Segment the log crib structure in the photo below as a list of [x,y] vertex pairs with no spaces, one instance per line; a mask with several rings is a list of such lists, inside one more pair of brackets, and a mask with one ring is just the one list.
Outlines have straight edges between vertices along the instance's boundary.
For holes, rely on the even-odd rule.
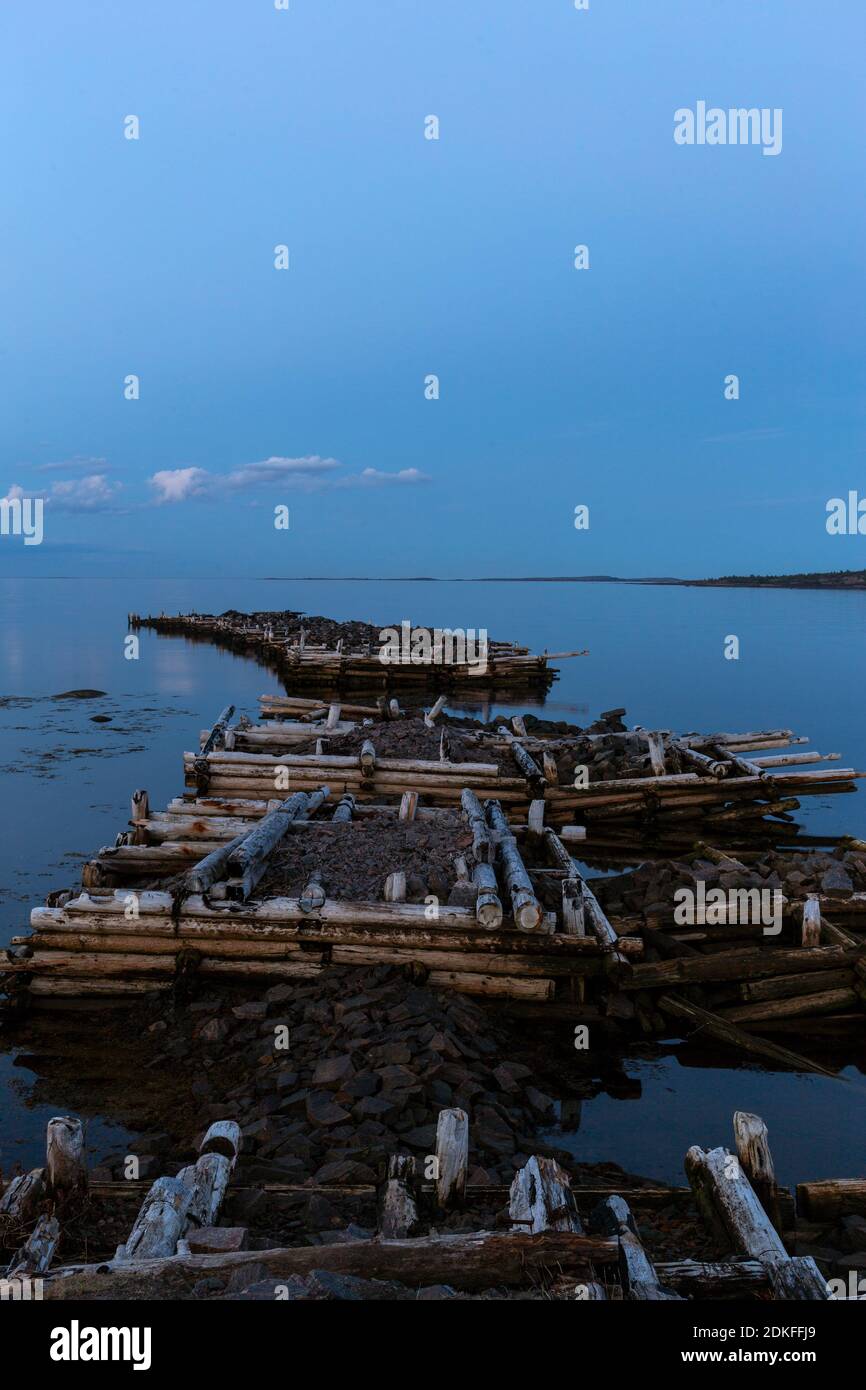
[[[4,990],[22,1004],[82,997],[116,999],[169,989],[196,976],[268,981],[310,977],[334,965],[400,964],[433,986],[490,998],[517,1012],[540,1011],[655,1036],[697,1034],[778,1065],[823,1071],[821,1064],[779,1045],[772,1035],[792,1029],[818,1039],[862,1030],[866,979],[866,892],[778,893],[783,915],[779,928],[731,916],[711,925],[681,927],[674,919],[673,895],[635,910],[607,910],[615,879],[587,879],[586,860],[610,853],[612,822],[634,864],[640,857],[640,832],[647,817],[689,839],[688,862],[736,875],[756,858],[757,833],[791,837],[788,794],[853,788],[853,769],[803,770],[821,754],[760,752],[802,744],[789,730],[699,736],[637,730],[571,739],[530,738],[520,717],[494,732],[462,733],[443,725],[438,760],[380,757],[375,741],[402,712],[377,721],[360,707],[311,704],[295,710],[301,720],[233,721],[229,705],[201,735],[199,751],[184,754],[185,791],[161,812],[151,811],[146,791],[133,794],[129,827],[84,867],[80,889],[56,892],[31,913],[31,934],[14,938],[1,975]],[[325,737],[356,739],[356,753],[294,752],[298,723],[317,749]],[[562,770],[578,757],[592,773],[586,787],[562,786]],[[427,732],[438,729],[439,699],[422,720]],[[265,736],[269,752],[246,750],[242,741]],[[367,861],[378,867],[359,886],[357,873]],[[735,852],[731,835],[753,846]]]
[[528,687],[543,695],[559,676],[549,662],[587,654],[583,651],[534,654],[515,642],[486,640],[483,662],[470,641],[470,651],[453,644],[449,629],[440,653],[425,661],[413,660],[408,635],[400,661],[382,661],[380,629],[361,623],[342,624],[293,612],[229,613],[219,616],[198,614],[145,616],[128,614],[128,625],[132,632],[145,627],[160,634],[210,642],[257,660],[293,688],[349,690],[427,689],[433,670],[441,688],[485,695]]

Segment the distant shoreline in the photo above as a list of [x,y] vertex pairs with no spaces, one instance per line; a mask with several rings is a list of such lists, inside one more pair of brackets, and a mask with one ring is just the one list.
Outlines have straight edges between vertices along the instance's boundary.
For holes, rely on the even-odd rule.
[[690,587],[745,588],[866,590],[866,570],[858,571],[821,572],[784,575],[727,576],[708,579],[685,579],[669,577],[646,577],[626,578],[610,575],[570,576],[503,576],[442,578],[437,576],[262,576],[264,582],[372,582],[395,583],[596,583]]

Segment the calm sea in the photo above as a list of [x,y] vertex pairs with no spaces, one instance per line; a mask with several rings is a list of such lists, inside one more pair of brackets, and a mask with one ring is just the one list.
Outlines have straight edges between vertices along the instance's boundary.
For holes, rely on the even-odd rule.
[[[546,703],[552,717],[587,723],[605,708],[626,706],[628,724],[701,731],[790,728],[811,738],[811,747],[842,753],[841,765],[866,768],[866,723],[860,702],[866,683],[866,593],[726,590],[607,584],[213,580],[130,580],[0,580],[0,732],[3,742],[3,832],[0,838],[0,945],[26,928],[30,908],[54,888],[73,885],[80,863],[126,825],[131,790],[145,786],[156,810],[182,788],[181,755],[228,702],[254,716],[259,694],[279,688],[272,675],[248,661],[203,645],[141,633],[140,660],[125,660],[126,613],[288,608],[390,625],[406,619],[417,625],[486,628],[491,637],[516,639],[539,651],[589,648],[590,656],[566,661]],[[601,1098],[585,1104],[580,1128],[565,1140],[583,1162],[614,1160],[650,1176],[682,1182],[682,1156],[689,1145],[729,1143],[732,1110],[753,1109],[767,1119],[782,1180],[862,1175],[866,1162],[866,1083],[854,1067],[840,1081],[769,1073],[753,1068],[710,1069],[682,1066],[674,1056],[655,1061],[629,1060],[626,1070],[641,1084],[638,1100]],[[0,1041],[0,1165],[41,1162],[45,1121],[57,1107],[31,1103],[26,1075]],[[864,793],[809,798],[798,817],[813,831],[866,835]],[[113,1138],[110,1117],[94,1117],[90,1136],[96,1149]],[[98,701],[55,700],[57,694],[82,687],[106,692]],[[729,637],[739,639],[739,660],[724,659]]]

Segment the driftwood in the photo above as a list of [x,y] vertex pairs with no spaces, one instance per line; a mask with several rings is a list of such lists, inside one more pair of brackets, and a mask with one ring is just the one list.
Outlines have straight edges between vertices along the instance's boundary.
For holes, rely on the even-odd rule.
[[710,1225],[724,1232],[740,1255],[760,1262],[767,1271],[775,1296],[785,1299],[828,1300],[832,1296],[812,1257],[791,1258],[757,1197],[738,1159],[722,1148],[705,1151],[694,1145],[686,1154],[685,1169],[699,1208]]
[[145,1261],[173,1256],[186,1225],[188,1209],[195,1193],[182,1179],[164,1176],[156,1179],[146,1196],[126,1243],[118,1249],[118,1259],[125,1261]]
[[5,1276],[7,1279],[44,1275],[49,1268],[61,1234],[59,1222],[56,1217],[43,1214],[24,1244],[11,1261]]
[[796,1070],[814,1072],[835,1078],[836,1074],[811,1060],[762,1038],[758,1038],[711,1012],[674,995],[665,995],[658,999],[659,1008],[665,1013],[678,1019],[692,1022],[698,1034],[703,1033],[717,1041],[754,1055],[767,1058]]
[[176,1298],[189,1294],[197,1281],[213,1276],[238,1280],[243,1269],[251,1270],[251,1278],[305,1276],[318,1269],[407,1284],[410,1288],[440,1283],[467,1290],[548,1282],[553,1278],[587,1276],[590,1265],[615,1264],[619,1256],[617,1239],[548,1231],[535,1236],[482,1232],[401,1240],[373,1239],[325,1246],[277,1248],[206,1256],[174,1256],[128,1263],[116,1260],[106,1264],[71,1267],[54,1271],[44,1284],[44,1300]]
[[736,1150],[742,1168],[750,1182],[760,1203],[777,1231],[781,1232],[782,1226],[775,1170],[769,1143],[767,1126],[759,1116],[746,1112],[736,1111],[733,1117],[733,1127]]

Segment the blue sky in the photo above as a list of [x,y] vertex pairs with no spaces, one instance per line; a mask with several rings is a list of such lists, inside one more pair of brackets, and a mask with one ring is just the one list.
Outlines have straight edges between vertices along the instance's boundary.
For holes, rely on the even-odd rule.
[[[5,0],[0,15],[3,214],[0,221],[2,471],[0,489],[47,497],[43,545],[0,536],[0,574],[123,574],[132,566],[166,575],[661,574],[685,576],[866,566],[866,538],[826,534],[826,501],[866,487],[864,396],[864,9],[856,0],[591,0],[587,13],[564,0],[293,0],[285,13],[268,0],[149,0],[146,5]],[[782,108],[784,140],[777,158],[754,146],[677,146],[673,112],[703,100],[711,106]],[[575,244],[590,246],[590,270],[573,269]],[[573,528],[574,505],[590,506],[589,530]],[[275,505],[290,507],[290,530],[274,530]],[[274,270],[274,246],[289,246],[290,269]],[[139,116],[140,139],[124,139],[124,117]],[[425,400],[425,376],[439,375],[440,399]],[[724,378],[739,375],[740,399],[725,400]],[[140,399],[123,399],[127,375],[140,377]],[[439,117],[439,141],[424,139],[425,116]]]

